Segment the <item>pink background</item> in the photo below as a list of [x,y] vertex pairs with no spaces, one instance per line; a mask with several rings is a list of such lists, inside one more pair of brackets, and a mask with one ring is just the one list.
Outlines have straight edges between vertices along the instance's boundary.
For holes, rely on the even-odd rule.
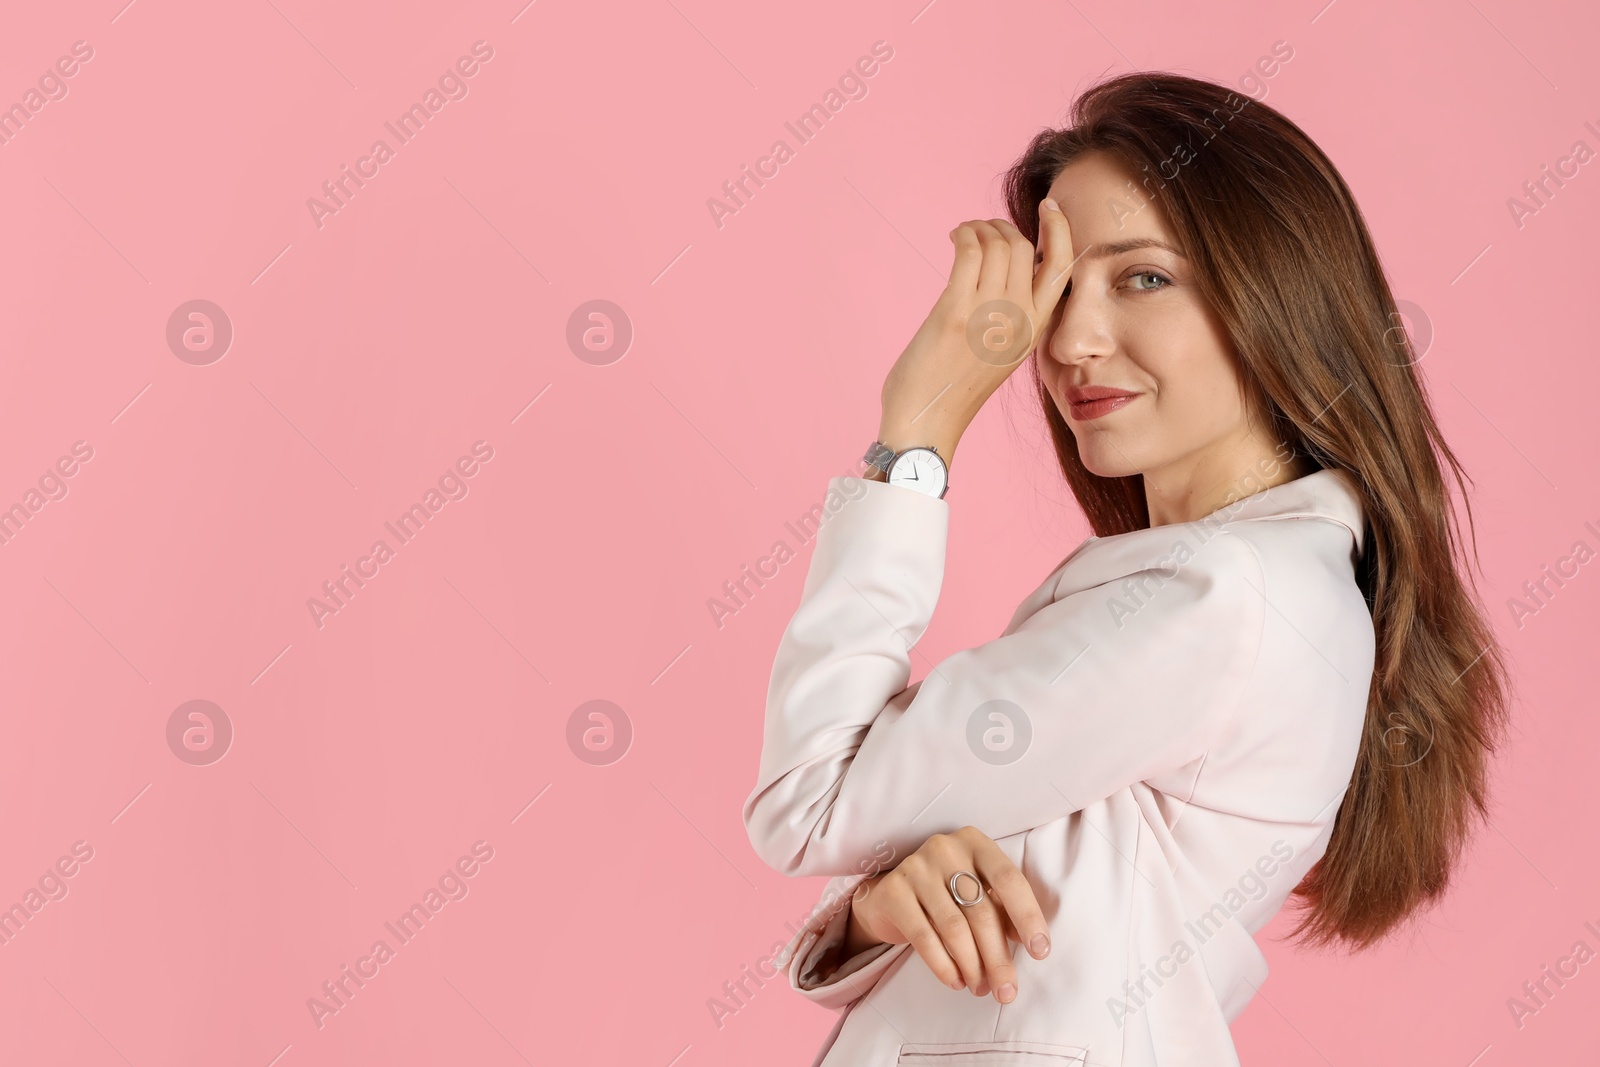
[[[1235,1027],[1244,1063],[1579,1063],[1592,1052],[1600,963],[1591,963],[1519,1028],[1505,1003],[1600,924],[1600,861],[1594,848],[1598,563],[1590,563],[1520,628],[1506,601],[1581,540],[1600,549],[1593,325],[1600,172],[1592,162],[1519,227],[1507,202],[1600,126],[1594,11],[1568,0],[1530,17],[1515,3],[1131,5],[812,4],[780,10],[714,1],[335,5],[300,0],[110,0],[12,11],[0,40],[0,104],[19,100],[80,39],[94,53],[0,150],[5,370],[0,399],[0,506],[20,502],[78,440],[94,453],[0,550],[4,709],[0,905],[21,900],[79,840],[94,854],[0,951],[0,1062],[100,1065],[430,1063],[807,1064],[834,1018],[772,981],[718,1025],[707,1003],[786,938],[824,885],[767,871],[748,848],[739,809],[754,782],[768,669],[803,580],[809,546],[719,629],[706,603],[769,549],[872,440],[882,377],[944,284],[954,224],[999,215],[998,174],[1094,78],[1138,66],[1218,78],[1282,108],[1326,149],[1356,192],[1395,286],[1433,332],[1424,367],[1443,427],[1474,475],[1484,596],[1518,670],[1517,739],[1498,767],[1495,807],[1448,900],[1408,937],[1358,959],[1300,953],[1262,933],[1273,975]],[[1023,370],[969,432],[953,474],[950,573],[920,664],[997,635],[1017,602],[1087,532],[1053,466]],[[413,103],[480,39],[494,51],[452,99],[320,228],[306,205]],[[494,851],[446,907],[319,1028],[307,1005],[478,841]],[[454,499],[319,628],[306,602],[357,560],[479,440],[493,450]],[[881,39],[894,53],[816,139],[801,146],[785,128]],[[568,719],[591,699],[617,704],[633,733],[621,760],[591,766],[568,745]],[[220,706],[235,734],[222,759],[195,766],[167,742],[174,709],[194,699]],[[569,316],[596,298],[618,304],[635,330],[625,355],[581,360],[567,342]],[[165,337],[175,309],[212,300],[233,324],[232,345],[180,360]],[[796,154],[720,229],[705,204],[782,137]],[[1294,51],[1269,79],[1243,80],[1279,40]]]

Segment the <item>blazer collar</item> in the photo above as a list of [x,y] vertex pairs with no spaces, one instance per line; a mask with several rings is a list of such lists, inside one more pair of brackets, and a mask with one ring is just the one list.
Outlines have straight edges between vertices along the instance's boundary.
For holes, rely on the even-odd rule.
[[1352,477],[1342,470],[1326,468],[1234,501],[1193,522],[1157,526],[1106,537],[1090,536],[1045,581],[1038,592],[1054,600],[1156,566],[1169,566],[1174,553],[1183,546],[1194,555],[1228,523],[1308,518],[1333,521],[1345,527],[1353,537],[1352,561],[1360,554],[1364,539],[1364,508]]
[[1333,468],[1325,468],[1241,499],[1212,513],[1198,522],[1212,525],[1250,519],[1324,518],[1340,523],[1351,532],[1357,555],[1362,549],[1364,534],[1364,509],[1353,479],[1347,472]]

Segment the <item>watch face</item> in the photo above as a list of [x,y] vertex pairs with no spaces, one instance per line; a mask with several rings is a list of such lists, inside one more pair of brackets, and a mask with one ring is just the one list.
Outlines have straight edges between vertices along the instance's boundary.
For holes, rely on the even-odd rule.
[[898,455],[891,466],[887,480],[890,484],[903,486],[934,497],[943,497],[947,486],[947,473],[943,460],[931,449],[918,447],[906,450]]

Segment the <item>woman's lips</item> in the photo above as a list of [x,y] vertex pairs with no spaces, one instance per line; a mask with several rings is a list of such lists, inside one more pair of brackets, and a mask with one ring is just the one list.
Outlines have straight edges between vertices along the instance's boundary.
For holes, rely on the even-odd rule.
[[1141,394],[1129,393],[1068,403],[1068,414],[1072,419],[1082,421],[1093,420],[1125,406]]

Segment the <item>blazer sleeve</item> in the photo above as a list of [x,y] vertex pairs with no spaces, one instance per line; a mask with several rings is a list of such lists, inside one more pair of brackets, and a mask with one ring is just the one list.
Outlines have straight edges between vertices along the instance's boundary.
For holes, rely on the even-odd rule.
[[972,825],[997,839],[1057,820],[1124,787],[1201,760],[1240,701],[1260,646],[1268,593],[1257,554],[1247,541],[1221,527],[1187,558],[1052,600],[999,638],[939,660],[917,684],[910,686],[911,654],[932,619],[944,574],[949,502],[882,482],[839,476],[830,479],[828,500],[837,505],[819,528],[799,604],[781,639],[770,679],[758,780],[742,811],[754,851],[772,868],[789,876],[852,875],[884,840],[904,857],[933,834]]
[[[839,1009],[846,1007],[869,992],[892,964],[912,947],[908,944],[879,944],[841,961],[836,958],[841,948],[852,895],[856,887],[870,875],[858,874],[831,878],[812,917],[793,937],[783,952],[790,986],[807,998],[825,1007]],[[830,971],[822,965],[831,958],[835,964]]]

